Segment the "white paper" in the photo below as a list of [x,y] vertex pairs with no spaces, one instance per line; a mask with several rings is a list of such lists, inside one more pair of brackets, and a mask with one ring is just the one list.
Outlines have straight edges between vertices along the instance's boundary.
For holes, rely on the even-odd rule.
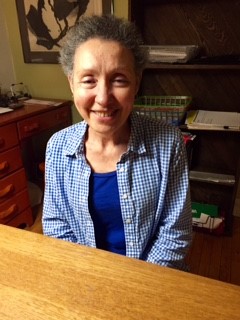
[[218,228],[219,226],[222,222],[224,218],[220,217],[221,218],[214,217],[210,217],[210,216],[203,213],[201,213],[200,218],[192,218],[193,226],[195,226],[210,229],[210,230]]
[[28,104],[32,104],[43,105],[56,106],[61,104],[61,102],[52,101],[44,100],[32,99],[28,99],[30,100],[27,100],[23,103]]
[[13,111],[13,109],[2,107],[0,107],[0,114],[2,114]]
[[234,112],[213,111],[209,111],[199,110],[197,114],[197,116],[194,121],[194,124],[214,126],[225,127],[234,127],[239,128],[240,126],[240,113]]

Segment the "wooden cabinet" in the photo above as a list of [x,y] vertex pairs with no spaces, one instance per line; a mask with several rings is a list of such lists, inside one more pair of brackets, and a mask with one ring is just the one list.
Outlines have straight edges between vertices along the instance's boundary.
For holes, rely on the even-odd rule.
[[[25,172],[23,168],[23,162],[22,164],[20,149],[18,145],[18,139],[16,127],[16,124],[9,124],[11,125],[0,126],[0,142],[1,140],[0,149],[0,223],[7,224],[17,216],[23,211],[30,206],[29,201],[26,180]],[[32,225],[32,218],[31,209],[28,214],[25,215],[24,220],[19,221],[19,225],[24,224]]]
[[0,150],[1,152],[5,150],[9,149],[14,146],[18,144],[18,138],[16,124],[14,123],[11,124],[3,126],[0,126]]
[[[148,65],[144,72],[140,94],[149,95],[185,95],[193,97],[192,109],[240,112],[240,49],[240,7],[238,1],[208,1],[202,0],[198,1],[176,0],[147,0],[137,1],[131,0],[129,4],[130,19],[138,25],[142,33],[146,45],[198,45],[200,49],[200,54],[202,58],[186,64],[166,64],[154,63]],[[204,172],[208,177],[212,174],[222,174],[224,179],[217,181],[207,179],[200,181],[195,178],[195,174],[191,175],[191,195],[193,201],[216,204],[226,213],[226,230],[231,231],[231,219],[239,177],[240,141],[240,132],[216,131],[193,131],[197,136],[197,143],[193,152],[192,167],[193,172]],[[226,184],[224,175],[233,177],[233,183]]]
[[57,110],[51,110],[42,114],[36,115],[23,120],[19,121],[17,126],[18,128],[19,139],[22,140],[29,137],[33,136],[33,134],[37,134],[50,128],[59,125],[63,125],[64,123],[68,124],[71,120],[70,114],[69,113],[69,109],[65,107],[66,108],[55,109]]
[[[30,201],[29,197],[27,180],[29,178],[27,174],[29,168],[33,166],[34,159],[32,150],[33,146],[32,141],[34,137],[38,137],[39,141],[44,141],[42,148],[44,153],[48,136],[61,128],[65,127],[71,124],[71,101],[63,101],[55,106],[39,105],[27,105],[20,109],[6,114],[0,115],[0,223],[15,227],[22,227],[33,224],[33,220]],[[44,138],[44,134],[50,130],[47,138]],[[40,143],[35,147],[40,150],[39,147]],[[26,157],[28,161],[24,161]]]
[[5,151],[0,153],[0,177],[2,177],[18,169],[23,165],[22,162],[20,150],[21,149],[17,146]]
[[21,168],[13,173],[8,175],[0,180],[0,204],[16,195],[17,193],[27,188],[26,181],[25,170],[21,166]]

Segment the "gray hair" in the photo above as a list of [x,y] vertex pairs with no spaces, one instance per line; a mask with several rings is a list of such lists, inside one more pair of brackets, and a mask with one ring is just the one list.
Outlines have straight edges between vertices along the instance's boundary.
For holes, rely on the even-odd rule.
[[116,41],[131,51],[134,57],[136,74],[142,72],[147,61],[147,50],[141,46],[143,42],[141,35],[134,24],[122,18],[118,18],[112,15],[108,15],[100,16],[94,15],[86,17],[82,16],[76,25],[71,28],[66,35],[64,43],[60,51],[59,61],[65,74],[69,77],[72,73],[74,65],[74,58],[76,49],[83,43],[90,39],[99,38],[112,41]]

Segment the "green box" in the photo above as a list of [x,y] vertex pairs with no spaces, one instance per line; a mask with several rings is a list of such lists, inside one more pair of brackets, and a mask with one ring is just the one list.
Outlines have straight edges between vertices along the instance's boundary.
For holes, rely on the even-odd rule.
[[194,202],[192,202],[192,214],[193,218],[200,218],[201,214],[201,213],[206,214],[212,217],[218,217],[219,215],[219,211],[218,206],[214,205],[200,203]]

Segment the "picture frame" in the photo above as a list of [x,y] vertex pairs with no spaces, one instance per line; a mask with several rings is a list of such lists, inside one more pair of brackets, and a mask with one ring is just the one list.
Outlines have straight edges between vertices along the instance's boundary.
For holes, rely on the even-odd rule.
[[81,15],[106,14],[110,14],[111,12],[112,0],[89,0],[61,1],[53,0],[49,1],[37,0],[16,0],[16,5],[20,34],[24,59],[24,63],[48,64],[57,64],[61,43],[69,28],[77,22]]

